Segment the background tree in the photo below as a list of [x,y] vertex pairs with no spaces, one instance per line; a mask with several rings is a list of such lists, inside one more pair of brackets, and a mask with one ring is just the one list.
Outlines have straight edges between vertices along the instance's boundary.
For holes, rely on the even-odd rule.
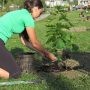
[[6,3],[7,5],[7,0],[0,0],[0,2],[2,6],[3,9]]
[[41,0],[43,4],[44,9],[46,12],[47,7],[45,3],[45,0]]

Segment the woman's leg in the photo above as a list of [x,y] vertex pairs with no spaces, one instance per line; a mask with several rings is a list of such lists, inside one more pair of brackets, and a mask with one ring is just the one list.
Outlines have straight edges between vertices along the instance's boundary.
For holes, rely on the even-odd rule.
[[9,72],[5,71],[4,69],[0,68],[0,78],[8,79],[9,77]]
[[9,78],[18,78],[19,77],[21,73],[20,69],[16,63],[11,53],[6,49],[4,44],[2,40],[0,40],[0,78],[4,78],[8,79]]

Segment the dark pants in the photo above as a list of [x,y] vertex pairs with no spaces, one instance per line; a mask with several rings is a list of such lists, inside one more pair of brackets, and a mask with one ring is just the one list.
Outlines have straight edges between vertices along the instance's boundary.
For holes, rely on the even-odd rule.
[[14,59],[12,55],[6,48],[3,41],[0,39],[0,68],[1,68],[7,71],[8,73],[9,71],[10,76],[8,77],[13,78],[18,78],[19,77],[21,73],[20,69]]

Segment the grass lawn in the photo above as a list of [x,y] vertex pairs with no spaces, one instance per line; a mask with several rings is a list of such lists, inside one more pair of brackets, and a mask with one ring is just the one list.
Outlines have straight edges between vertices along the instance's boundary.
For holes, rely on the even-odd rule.
[[[25,85],[23,84],[19,85],[7,86],[0,86],[0,90],[90,90],[90,76],[84,75],[81,76],[81,77],[73,79],[69,79],[65,77],[62,75],[56,76],[52,73],[46,73],[42,72],[44,73],[34,73],[28,74],[24,74],[17,80],[26,80],[39,79],[43,79],[42,83],[38,84],[29,84]],[[80,50],[81,51],[86,52],[90,52],[90,30],[83,32],[75,32],[73,33],[75,37],[74,43],[78,45]],[[18,53],[22,52],[26,52],[30,50],[29,49],[23,46],[20,42],[19,36],[17,35],[12,35],[14,36],[10,39],[9,40],[7,44],[6,45],[7,49],[15,55]],[[36,29],[37,35],[42,44],[46,47],[49,46],[46,43],[47,37],[45,37],[47,29],[45,26],[46,22],[46,19],[42,21],[40,21],[37,23],[36,24]],[[76,27],[86,26],[88,28],[90,27],[89,22],[90,24],[90,21],[85,21],[83,22],[79,17],[79,13],[78,11],[76,12],[70,12],[68,13],[68,17],[70,20],[74,25]],[[0,82],[7,81],[7,80],[2,80],[1,78]],[[10,79],[12,80],[8,80],[10,81],[17,81],[14,79]]]

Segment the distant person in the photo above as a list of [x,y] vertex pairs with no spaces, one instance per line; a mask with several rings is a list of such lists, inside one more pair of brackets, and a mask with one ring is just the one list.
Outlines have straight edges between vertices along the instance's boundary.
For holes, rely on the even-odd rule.
[[[9,78],[17,78],[19,77],[21,73],[20,69],[16,63],[15,60],[10,52],[6,49],[5,45],[9,38],[11,38],[11,36],[15,33],[22,34],[20,35],[22,43],[26,46],[29,47],[30,44],[33,48],[35,50],[41,54],[43,56],[51,60],[51,62],[56,62],[57,60],[57,59],[53,54],[48,51],[44,49],[38,40],[36,36],[35,29],[34,31],[35,25],[35,21],[34,21],[37,17],[41,16],[40,15],[43,11],[43,6],[41,1],[39,0],[25,0],[24,4],[24,8],[22,8],[22,9],[9,12],[6,14],[0,17],[0,78],[8,79]],[[25,33],[28,33],[25,35],[29,35],[25,37],[28,37],[28,40],[24,39]]]

